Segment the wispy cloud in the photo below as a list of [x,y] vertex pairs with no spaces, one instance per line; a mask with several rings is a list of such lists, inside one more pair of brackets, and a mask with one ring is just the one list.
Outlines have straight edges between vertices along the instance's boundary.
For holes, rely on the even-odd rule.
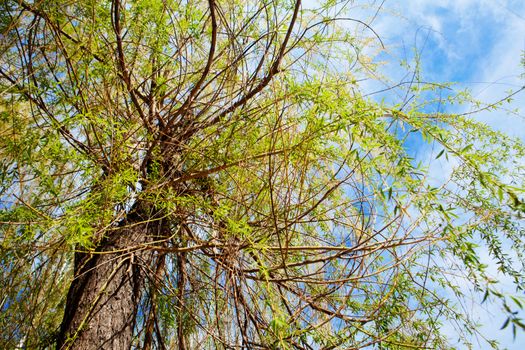
[[[386,76],[401,80],[405,78],[406,70],[401,69],[396,60],[409,60],[413,58],[413,47],[417,50],[425,79],[436,82],[456,81],[459,89],[466,88],[470,90],[475,98],[488,102],[494,102],[506,97],[510,90],[516,90],[525,84],[525,80],[521,76],[525,70],[520,62],[522,53],[525,49],[525,2],[520,0],[444,0],[440,1],[424,0],[411,1],[385,2],[380,16],[374,16],[373,27],[388,48],[387,64],[383,68]],[[483,326],[482,331],[487,338],[497,339],[505,348],[519,350],[525,343],[525,334],[520,334],[514,342],[510,331],[498,331],[505,319],[497,305],[472,303],[469,311]],[[501,111],[494,113],[485,112],[473,115],[478,119],[501,131],[525,140],[525,91],[516,96],[505,108],[509,110],[520,109],[521,111],[507,114]],[[503,276],[497,271],[497,267],[486,252],[479,251],[483,258],[489,266],[489,273],[502,282],[502,288],[508,292],[514,292],[510,279]],[[438,177],[450,172],[451,164],[435,164],[435,173],[430,176]],[[462,111],[471,111],[478,107],[462,106]],[[378,85],[368,85],[368,89],[377,89]],[[363,12],[358,14],[364,20],[367,14]],[[433,157],[430,150],[426,150],[430,153],[426,157]]]

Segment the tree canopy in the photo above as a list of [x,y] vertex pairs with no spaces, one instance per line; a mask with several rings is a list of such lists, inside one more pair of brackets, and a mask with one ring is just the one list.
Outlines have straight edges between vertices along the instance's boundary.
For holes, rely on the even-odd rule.
[[[398,103],[380,102],[363,92],[363,81],[378,78],[374,52],[385,49],[371,26],[352,17],[355,1],[302,4],[300,0],[111,0],[4,0],[0,5],[0,281],[1,285],[0,348],[115,349],[358,349],[450,348],[455,340],[440,329],[443,324],[455,324],[459,340],[466,345],[481,337],[474,317],[460,308],[473,289],[484,300],[499,303],[508,319],[503,326],[517,331],[525,327],[515,311],[522,308],[525,271],[524,214],[525,145],[474,120],[471,115],[434,112],[433,105],[461,103],[468,99],[464,93],[441,95],[449,86],[421,82],[416,73],[410,82],[392,88],[406,96]],[[486,270],[491,262],[514,281],[517,295],[503,294]],[[414,148],[433,149],[423,159]],[[436,164],[450,169],[434,177]],[[496,103],[478,107],[498,110]]]

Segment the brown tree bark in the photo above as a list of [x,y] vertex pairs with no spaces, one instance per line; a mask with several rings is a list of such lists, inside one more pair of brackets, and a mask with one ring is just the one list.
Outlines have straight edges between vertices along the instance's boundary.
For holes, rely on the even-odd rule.
[[77,253],[75,257],[75,271],[73,280],[68,293],[65,311],[56,346],[57,350],[70,349],[129,349],[133,338],[133,332],[141,296],[148,273],[148,268],[154,265],[156,259],[154,253],[150,250],[145,249],[145,244],[158,235],[161,225],[160,221],[143,222],[139,215],[131,215],[102,242],[96,252],[90,254],[84,253]]

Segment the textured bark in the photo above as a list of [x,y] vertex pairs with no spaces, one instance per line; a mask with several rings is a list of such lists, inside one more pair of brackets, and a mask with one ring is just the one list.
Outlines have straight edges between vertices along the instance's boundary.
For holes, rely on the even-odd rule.
[[146,270],[154,264],[155,256],[151,251],[144,249],[144,244],[151,240],[159,230],[160,223],[134,223],[129,220],[112,233],[100,246],[96,253],[91,255],[77,253],[75,257],[75,276],[68,293],[65,312],[57,342],[57,349],[129,349],[131,345],[138,307],[147,275]]

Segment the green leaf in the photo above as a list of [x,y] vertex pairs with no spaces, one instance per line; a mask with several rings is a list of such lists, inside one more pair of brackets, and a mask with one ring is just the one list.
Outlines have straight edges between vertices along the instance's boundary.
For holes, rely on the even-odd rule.
[[505,329],[507,327],[511,320],[510,316],[509,318],[507,318],[501,327],[500,330]]

